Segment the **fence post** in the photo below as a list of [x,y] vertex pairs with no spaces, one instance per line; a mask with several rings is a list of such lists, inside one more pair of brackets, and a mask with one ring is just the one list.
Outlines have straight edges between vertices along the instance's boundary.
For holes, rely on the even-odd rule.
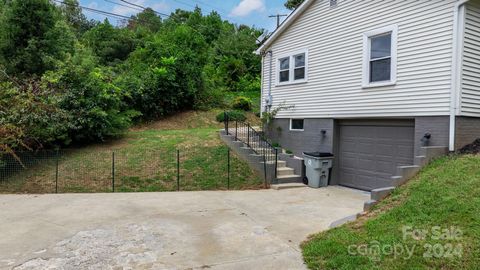
[[251,124],[247,123],[247,146],[250,147],[250,125]]
[[278,149],[279,148],[275,147],[275,172],[274,176],[275,174],[275,179],[277,179],[278,162]]
[[116,152],[112,151],[112,191],[115,192],[115,153]]
[[227,190],[231,189],[230,188],[230,176],[231,172],[230,169],[231,171],[230,164],[231,166],[230,161],[230,148],[228,148],[227,153]]
[[267,171],[266,156],[264,151],[263,155],[264,165],[264,185],[265,189],[268,188],[267,183]]
[[235,124],[235,141],[239,140],[238,139],[238,122],[236,119]]
[[177,191],[180,191],[180,150],[177,149]]
[[225,126],[226,135],[229,135],[229,128],[228,115],[226,111],[224,111],[224,125],[225,123],[224,128]]
[[57,148],[56,153],[56,165],[55,182],[55,193],[58,193],[58,184],[59,168],[59,152]]

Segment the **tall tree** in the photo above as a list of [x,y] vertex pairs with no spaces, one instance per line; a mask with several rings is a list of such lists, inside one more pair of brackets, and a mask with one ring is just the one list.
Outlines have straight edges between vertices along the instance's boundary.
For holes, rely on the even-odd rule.
[[291,10],[295,9],[299,6],[305,1],[303,0],[287,0],[287,2],[283,5],[287,8]]
[[68,24],[73,27],[76,31],[78,35],[82,34],[95,26],[95,21],[89,20],[86,17],[82,12],[82,8],[79,5],[78,0],[64,0],[60,7],[61,11],[65,18]]
[[91,48],[100,59],[101,64],[106,65],[114,65],[119,62],[125,60],[128,56],[136,47],[136,41],[133,32],[127,28],[115,28],[106,18],[105,21],[85,33],[83,39],[87,46]]
[[162,21],[160,17],[155,13],[155,11],[150,8],[146,8],[146,9],[139,13],[131,17],[131,18],[128,22],[128,28],[133,30],[137,30],[146,29],[154,33],[160,30],[161,24],[162,26]]
[[70,30],[60,18],[56,8],[49,0],[13,0],[6,5],[4,9],[0,24],[0,60],[10,74],[27,76],[36,75],[40,76],[47,70],[53,67],[56,61],[63,59],[66,52],[73,50],[73,41]]

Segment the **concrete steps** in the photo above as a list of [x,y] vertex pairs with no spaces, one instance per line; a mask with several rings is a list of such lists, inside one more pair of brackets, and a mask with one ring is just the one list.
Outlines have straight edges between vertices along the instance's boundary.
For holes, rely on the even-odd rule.
[[277,169],[277,178],[283,176],[289,176],[294,175],[294,170],[293,168],[285,167],[280,167],[278,168]]
[[[269,147],[265,147],[266,144],[260,136],[250,134],[250,140],[248,140],[248,135],[247,130],[239,129],[235,135],[235,129],[229,128],[229,135],[223,130],[220,131],[220,135],[222,139],[231,149],[235,151],[248,162],[251,167],[258,171],[263,172],[267,166],[267,170],[275,172],[275,161],[271,158],[277,154],[277,158],[282,154],[274,152],[276,151]],[[274,178],[269,180],[276,184],[285,185],[291,183],[295,186],[299,184],[303,187],[302,176],[296,173],[295,169],[287,166],[287,161],[277,159],[276,179],[273,172],[266,175]],[[269,155],[269,160],[265,162],[263,154]]]
[[426,165],[433,159],[440,156],[445,155],[448,151],[448,147],[438,146],[429,146],[425,147],[421,147],[420,152],[417,156],[414,157],[414,165],[402,166],[398,166],[396,175],[392,176],[390,179],[393,186],[375,189],[371,191],[371,200],[370,200],[364,204],[364,210],[367,211],[371,209],[378,201],[382,200],[390,194],[395,188],[404,184],[413,177],[420,171],[422,167]]
[[280,184],[272,184],[271,187],[272,189],[277,190],[289,189],[296,188],[303,188],[307,186],[302,183],[284,183]]

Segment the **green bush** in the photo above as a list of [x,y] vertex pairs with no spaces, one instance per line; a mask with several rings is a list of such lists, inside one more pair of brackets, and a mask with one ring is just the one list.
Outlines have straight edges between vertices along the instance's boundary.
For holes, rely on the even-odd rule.
[[252,108],[252,103],[251,99],[248,98],[243,96],[239,96],[234,99],[232,103],[232,108],[239,110],[248,111],[250,111]]
[[[246,119],[244,112],[238,111],[229,111],[227,113],[230,121],[245,121]],[[219,122],[224,122],[225,120],[225,115],[223,111],[216,116],[216,120]]]

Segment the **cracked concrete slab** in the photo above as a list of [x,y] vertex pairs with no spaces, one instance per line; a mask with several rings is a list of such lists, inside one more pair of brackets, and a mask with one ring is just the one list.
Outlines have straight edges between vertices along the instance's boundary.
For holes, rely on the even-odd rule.
[[320,189],[301,188],[286,190],[179,192],[175,193],[58,194],[46,195],[0,195],[0,269],[195,269],[301,269],[305,269],[299,245],[310,234],[325,230],[334,222],[362,211],[363,203],[369,199],[370,194],[345,188],[334,186]]

